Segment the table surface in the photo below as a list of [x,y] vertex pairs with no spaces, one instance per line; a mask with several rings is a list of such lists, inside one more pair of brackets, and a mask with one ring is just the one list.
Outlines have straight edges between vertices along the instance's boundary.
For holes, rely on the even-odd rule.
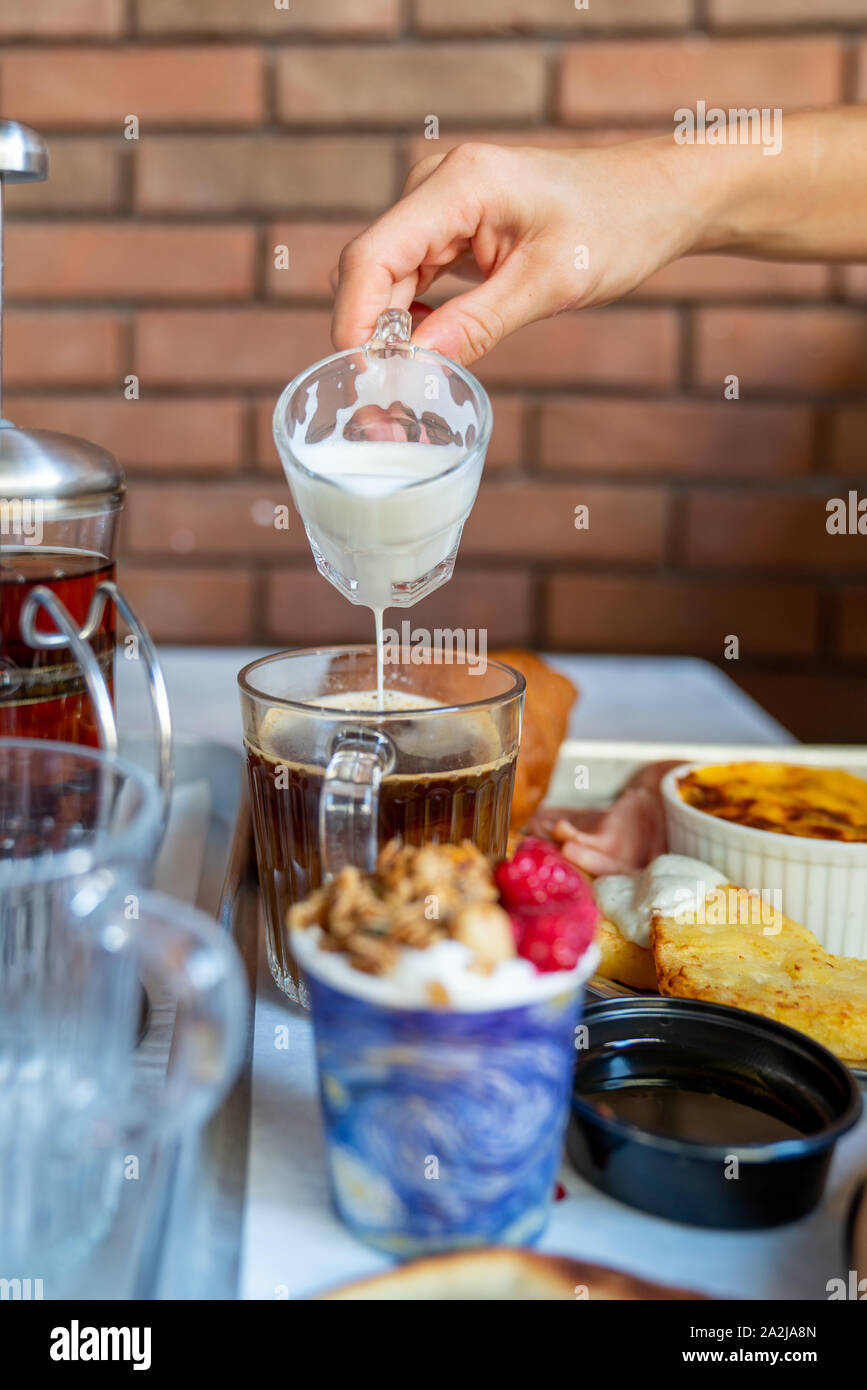
[[[388,1259],[356,1242],[333,1215],[328,1198],[309,1017],[289,1007],[273,983],[262,958],[256,999],[250,1122],[250,1146],[239,1296],[260,1299],[296,1298],[388,1266]],[[540,1248],[614,1265],[648,1277],[730,1298],[823,1298],[826,1280],[845,1272],[842,1239],[844,1215],[857,1173],[867,1167],[867,1122],[840,1143],[823,1205],[804,1221],[766,1233],[728,1233],[686,1227],[644,1215],[603,1196],[564,1165],[562,1177],[569,1198],[556,1204]],[[773,744],[792,741],[790,735],[717,669],[697,659],[592,656],[554,658],[582,690],[569,731],[580,738]],[[261,653],[255,650],[167,648],[161,653],[178,730],[239,746],[240,728],[235,677],[241,666]],[[132,664],[118,673],[122,727],[140,726],[147,718],[146,698],[134,680],[141,675]]]
[[[572,712],[569,731],[574,737],[633,740],[650,739],[710,742],[772,743],[790,741],[792,736],[719,669],[696,658],[613,656],[555,656],[548,659],[576,683],[581,694]],[[245,664],[267,653],[265,648],[197,648],[168,646],[159,648],[177,730],[239,746],[241,738],[237,673]],[[117,659],[119,719],[123,728],[147,729],[149,717],[143,673],[137,662]]]

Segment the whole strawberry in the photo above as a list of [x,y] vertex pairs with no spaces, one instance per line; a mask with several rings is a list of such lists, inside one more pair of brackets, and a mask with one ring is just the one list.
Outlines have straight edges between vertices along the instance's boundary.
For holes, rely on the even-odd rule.
[[527,838],[520,845],[513,857],[498,864],[493,871],[502,902],[507,909],[546,905],[553,902],[568,900],[587,892],[587,882],[578,870],[563,857],[549,842],[536,838]]

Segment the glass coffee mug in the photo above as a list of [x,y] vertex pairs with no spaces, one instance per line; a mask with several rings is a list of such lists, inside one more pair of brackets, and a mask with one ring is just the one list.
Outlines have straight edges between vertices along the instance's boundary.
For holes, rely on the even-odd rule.
[[372,869],[379,848],[394,837],[408,844],[474,842],[483,853],[500,858],[506,850],[525,683],[522,675],[500,662],[442,664],[441,652],[405,651],[400,662],[386,665],[386,709],[376,710],[376,649],[372,646],[339,646],[330,649],[290,651],[257,660],[240,671],[239,680],[257,860],[264,904],[269,965],[276,983],[296,1002],[308,1002],[288,943],[287,909],[346,865]]
[[[235,947],[206,915],[160,894],[142,891],[162,825],[162,801],[153,777],[110,753],[42,740],[0,739],[0,1275],[9,1278],[48,1273],[80,1259],[108,1228],[118,1202],[130,1155],[144,1166],[155,1139],[200,1125],[220,1101],[239,1064],[246,1021],[246,987]],[[140,979],[162,1019],[177,1005],[169,1057],[149,1034],[138,1048]]]

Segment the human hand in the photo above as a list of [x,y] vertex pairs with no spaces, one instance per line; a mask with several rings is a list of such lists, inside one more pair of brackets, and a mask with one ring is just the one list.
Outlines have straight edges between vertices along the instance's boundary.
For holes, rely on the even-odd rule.
[[672,141],[651,139],[605,148],[564,151],[465,144],[442,156],[430,156],[412,168],[400,201],[348,245],[341,256],[332,330],[337,349],[357,346],[371,337],[378,314],[390,307],[408,308],[446,271],[477,279],[477,285],[430,312],[414,333],[414,341],[469,366],[517,328],[566,309],[604,304],[629,292],[655,270],[698,245],[702,228],[701,213],[686,181],[670,167]]

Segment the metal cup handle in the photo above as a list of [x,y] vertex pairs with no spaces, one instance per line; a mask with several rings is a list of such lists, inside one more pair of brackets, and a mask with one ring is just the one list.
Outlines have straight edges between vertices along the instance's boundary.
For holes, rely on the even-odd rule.
[[[67,647],[72,649],[81,667],[86,687],[93,703],[101,748],[115,754],[118,747],[117,725],[107,685],[89,640],[97,630],[109,599],[115,604],[138,643],[145,665],[158,747],[158,766],[157,779],[162,798],[162,831],[167,822],[174,775],[171,713],[165,681],[154,644],[147,630],[114,582],[106,579],[94,591],[83,628],[79,629],[65,606],[48,586],[36,586],[28,596],[22,608],[21,633],[23,640],[34,649],[45,650]],[[56,630],[51,632],[38,631],[35,621],[41,608],[53,619]]]

